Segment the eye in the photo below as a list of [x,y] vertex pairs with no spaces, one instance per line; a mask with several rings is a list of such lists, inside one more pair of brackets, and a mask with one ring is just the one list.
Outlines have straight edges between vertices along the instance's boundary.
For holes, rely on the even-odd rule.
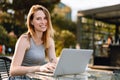
[[45,17],[43,18],[47,20],[47,17]]
[[43,20],[41,19],[43,18],[40,17],[36,18],[36,20]]

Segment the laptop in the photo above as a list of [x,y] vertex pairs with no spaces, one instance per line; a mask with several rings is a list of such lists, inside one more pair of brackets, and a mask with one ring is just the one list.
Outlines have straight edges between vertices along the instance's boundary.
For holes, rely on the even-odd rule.
[[38,74],[46,76],[50,76],[55,77],[65,75],[71,75],[83,73],[86,71],[87,65],[88,64],[93,52],[93,50],[89,49],[78,49],[64,48],[61,52],[61,54],[58,61],[57,65],[54,72],[52,73],[40,72],[36,72],[36,74]]

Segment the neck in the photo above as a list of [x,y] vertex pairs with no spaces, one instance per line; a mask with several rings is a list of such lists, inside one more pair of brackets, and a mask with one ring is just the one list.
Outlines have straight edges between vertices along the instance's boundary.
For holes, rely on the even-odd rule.
[[43,33],[41,32],[37,33],[35,33],[32,37],[36,45],[39,45],[43,43],[42,38]]
[[41,32],[36,32],[33,37],[35,41],[39,41],[43,39],[42,38],[43,33]]

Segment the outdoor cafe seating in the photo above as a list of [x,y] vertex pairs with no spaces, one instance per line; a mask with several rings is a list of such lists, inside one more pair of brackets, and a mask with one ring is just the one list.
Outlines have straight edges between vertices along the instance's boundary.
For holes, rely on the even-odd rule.
[[[65,75],[56,77],[52,77],[38,74],[36,73],[29,73],[26,75],[33,79],[38,80],[120,80],[120,69],[116,68],[117,69],[113,71],[113,70],[105,68],[102,69],[102,65],[100,70],[100,68],[96,68],[94,67],[88,66],[88,68],[85,73],[83,73],[75,75]],[[4,80],[8,78],[9,76],[9,71],[10,67],[11,59],[5,56],[0,56],[0,80]]]
[[9,71],[10,67],[11,59],[9,59],[9,58],[4,56],[0,56],[0,80],[7,79],[9,76]]

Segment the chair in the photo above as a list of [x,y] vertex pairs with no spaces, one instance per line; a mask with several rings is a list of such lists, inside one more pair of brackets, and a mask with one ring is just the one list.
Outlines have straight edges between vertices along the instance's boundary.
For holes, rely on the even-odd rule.
[[9,72],[11,61],[11,59],[7,57],[3,56],[0,56],[0,80],[1,80],[5,79],[9,77]]

